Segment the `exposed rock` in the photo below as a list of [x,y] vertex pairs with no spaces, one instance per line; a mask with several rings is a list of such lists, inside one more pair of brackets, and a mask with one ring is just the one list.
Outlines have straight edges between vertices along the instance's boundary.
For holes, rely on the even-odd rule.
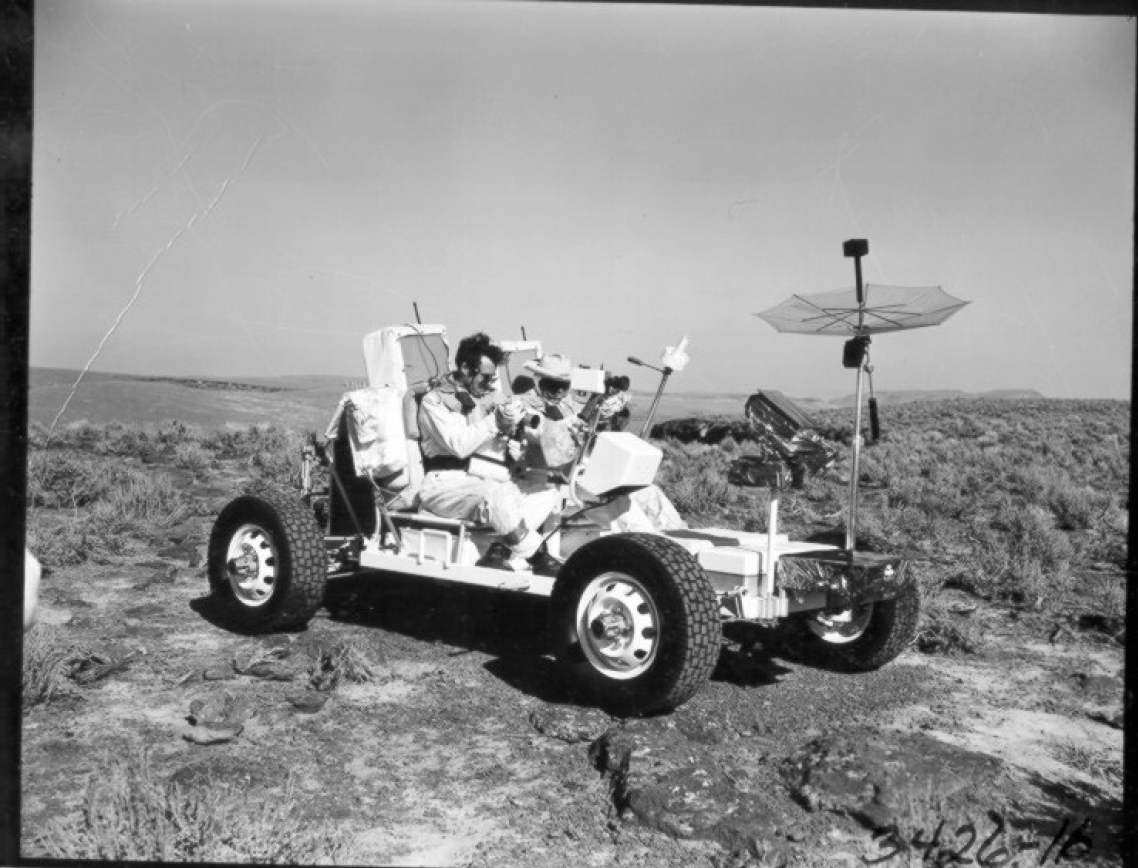
[[270,787],[282,784],[287,776],[287,771],[279,762],[263,756],[253,757],[244,757],[232,754],[217,754],[211,753],[194,755],[200,757],[176,770],[170,777],[171,782],[185,788],[232,786],[247,790],[260,787]]
[[116,643],[111,643],[105,647],[87,652],[85,656],[76,663],[70,674],[71,679],[80,684],[89,684],[102,679],[115,672],[125,669],[133,660],[138,653],[134,651],[129,651]]
[[1121,708],[1112,712],[1106,712],[1098,711],[1089,713],[1088,718],[1104,724],[1112,728],[1122,730],[1124,725],[1124,714]]
[[174,584],[178,574],[178,567],[172,565],[168,565],[160,561],[154,562],[159,565],[152,574],[142,579],[133,586],[138,590],[146,590],[151,587],[157,585],[170,585]]
[[696,417],[670,420],[653,425],[649,436],[654,439],[670,438],[683,443],[701,442],[713,445],[722,442],[729,436],[738,442],[753,441],[757,437],[747,421],[712,421]]
[[301,654],[299,659],[291,654],[288,645],[267,648],[255,647],[241,650],[234,656],[232,666],[236,674],[272,681],[290,681],[307,670],[308,660]]
[[270,660],[255,663],[239,673],[251,677],[273,681],[292,681],[301,669],[294,662],[288,661],[280,661]]
[[156,603],[148,603],[124,610],[124,615],[128,618],[141,620],[145,621],[154,617],[166,614],[166,609],[162,606]]
[[1090,675],[1077,671],[1070,676],[1076,685],[1080,689],[1090,698],[1102,702],[1119,702],[1123,696],[1124,686],[1122,680],[1116,676],[1102,675]]
[[913,800],[927,799],[930,793],[945,801],[966,790],[985,791],[1002,768],[995,759],[943,743],[921,733],[881,733],[869,731],[856,731],[817,738],[794,753],[782,766],[783,776],[794,798],[810,811],[825,811],[848,816],[871,829],[886,825]]
[[330,694],[326,692],[310,691],[295,691],[286,695],[286,700],[300,713],[316,713],[326,704]]
[[795,820],[785,815],[767,784],[752,781],[737,771],[726,768],[705,748],[690,741],[680,730],[649,725],[610,729],[593,744],[590,754],[598,769],[610,779],[614,803],[623,816],[633,816],[639,823],[677,838],[713,840],[730,850],[785,837]]
[[545,705],[529,713],[529,722],[539,733],[567,743],[592,742],[602,735],[612,724],[612,718],[598,709],[573,706]]
[[1077,627],[1082,630],[1101,633],[1109,636],[1120,644],[1125,644],[1126,625],[1124,616],[1114,615],[1107,615],[1099,613],[1080,614],[1076,622]]
[[184,560],[189,568],[195,568],[201,565],[204,561],[202,554],[202,547],[198,542],[190,540],[163,547],[156,552],[160,557],[178,560]]
[[219,729],[239,727],[256,714],[256,706],[246,697],[237,697],[228,690],[195,699],[190,703],[188,719],[193,725]]
[[243,728],[242,726],[230,727],[196,726],[186,726],[182,734],[184,739],[193,743],[201,745],[209,745],[229,742],[239,736]]
[[72,621],[74,617],[73,613],[65,609],[46,606],[41,604],[37,607],[35,619],[36,623],[53,626],[60,626],[68,624]]

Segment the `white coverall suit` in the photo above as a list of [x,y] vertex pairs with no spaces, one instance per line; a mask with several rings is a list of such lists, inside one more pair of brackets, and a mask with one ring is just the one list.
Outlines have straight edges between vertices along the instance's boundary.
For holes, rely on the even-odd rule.
[[423,508],[437,515],[490,524],[517,557],[529,558],[539,549],[542,537],[536,531],[560,503],[560,495],[555,489],[523,493],[514,482],[482,478],[467,471],[468,458],[477,453],[486,454],[501,462],[506,454],[507,438],[500,432],[493,407],[502,397],[496,393],[477,399],[449,378],[422,398],[418,418],[426,473],[419,489],[419,499]]

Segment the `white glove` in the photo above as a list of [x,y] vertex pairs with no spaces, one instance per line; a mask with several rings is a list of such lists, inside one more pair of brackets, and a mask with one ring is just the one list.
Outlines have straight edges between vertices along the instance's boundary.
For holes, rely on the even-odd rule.
[[680,372],[684,370],[690,358],[685,351],[689,339],[685,336],[681,341],[679,345],[675,347],[667,347],[661,356],[662,366],[676,372]]
[[518,398],[512,398],[495,406],[495,418],[500,432],[504,434],[512,433],[524,417],[524,407]]

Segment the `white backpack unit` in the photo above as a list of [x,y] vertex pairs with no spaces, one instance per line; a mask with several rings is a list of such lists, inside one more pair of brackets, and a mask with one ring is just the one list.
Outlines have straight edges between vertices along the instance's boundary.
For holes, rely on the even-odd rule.
[[422,476],[414,398],[429,382],[439,379],[449,372],[449,349],[444,325],[406,325],[385,328],[367,335],[362,341],[369,386],[344,394],[324,435],[329,439],[339,437],[344,422],[357,476],[370,477],[389,491],[403,491],[402,500],[410,501]]

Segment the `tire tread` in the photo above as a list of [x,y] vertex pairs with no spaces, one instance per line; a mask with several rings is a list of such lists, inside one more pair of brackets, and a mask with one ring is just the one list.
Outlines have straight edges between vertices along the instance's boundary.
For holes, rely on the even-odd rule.
[[[230,502],[218,516],[211,534],[208,557],[210,586],[213,593],[226,599],[230,610],[245,626],[267,631],[306,625],[323,603],[327,574],[327,558],[323,537],[310,510],[296,495],[279,489],[268,488],[247,493]],[[279,524],[283,539],[277,542],[287,548],[288,574],[283,599],[271,601],[263,611],[251,609],[234,600],[226,578],[216,575],[217,559],[223,558],[234,528],[233,519],[250,513],[265,513]]]
[[[705,573],[691,554],[669,538],[647,533],[631,533],[602,538],[589,545],[594,547],[590,560],[606,547],[619,544],[637,552],[639,556],[646,555],[668,574],[672,587],[679,599],[680,620],[686,625],[672,638],[682,643],[678,670],[656,692],[646,695],[624,682],[604,681],[603,676],[593,676],[588,683],[577,684],[591,699],[622,713],[641,715],[666,712],[688,701],[708,680],[718,661],[722,637],[717,598]],[[574,578],[581,561],[575,554],[563,569],[553,593],[551,609],[555,620],[576,605]]]

